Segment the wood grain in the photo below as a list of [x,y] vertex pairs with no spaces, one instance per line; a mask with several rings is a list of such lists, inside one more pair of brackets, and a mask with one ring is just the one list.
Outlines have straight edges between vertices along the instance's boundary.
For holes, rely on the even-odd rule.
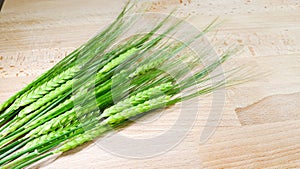
[[300,120],[300,108],[299,103],[300,97],[300,93],[294,93],[296,94],[275,95],[269,96],[253,104],[243,108],[237,108],[236,111],[242,125],[246,125],[259,124],[277,122],[291,120]]
[[[84,146],[64,155],[43,168],[300,168],[299,108],[300,72],[300,0],[245,0],[241,1],[229,0],[225,1],[219,0],[212,1],[206,0],[150,0],[139,2],[139,6],[147,8],[147,11],[167,14],[176,7],[177,11],[174,15],[180,18],[188,16],[187,22],[198,29],[202,29],[216,17],[225,22],[218,28],[206,36],[218,52],[222,52],[232,44],[243,45],[243,52],[234,58],[224,66],[225,70],[244,64],[248,66],[250,72],[259,74],[268,72],[269,76],[258,78],[246,84],[228,89],[221,119],[210,117],[210,113],[212,100],[211,96],[200,98],[186,104],[183,113],[194,111],[195,103],[199,104],[198,115],[187,135],[177,146],[161,155],[143,159],[133,159],[117,156],[100,148],[94,143]],[[114,18],[122,8],[126,1],[89,0],[85,1],[75,0],[49,0],[45,1],[35,0],[6,0],[0,15],[0,102],[4,101],[58,61],[98,32]],[[147,137],[152,137],[170,128],[180,113],[181,109],[178,105],[156,115],[148,116],[142,119],[146,123],[137,123],[124,128],[121,133],[134,138]],[[200,136],[207,128],[215,129],[213,136],[206,142],[201,142]]]
[[300,132],[300,121],[295,120],[295,121],[282,122],[267,124],[239,127],[232,129],[224,129],[215,134],[208,143],[200,146],[200,154],[202,163],[204,168],[298,168],[300,164],[300,137],[298,133]]

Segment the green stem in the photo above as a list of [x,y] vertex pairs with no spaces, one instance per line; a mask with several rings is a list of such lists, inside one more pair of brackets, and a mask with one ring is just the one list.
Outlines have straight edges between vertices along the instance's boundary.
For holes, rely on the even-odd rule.
[[15,169],[21,169],[30,165],[36,162],[49,156],[53,155],[53,153],[51,152],[44,154],[38,157],[27,161],[26,159],[26,162],[22,163],[15,167]]
[[[57,141],[64,140],[67,138],[62,138],[63,137],[66,135],[71,133],[79,129],[76,128],[63,134],[59,136],[58,136],[46,141],[46,142],[41,143],[31,147],[28,149],[17,152],[16,153],[9,156],[1,160],[0,161],[0,165],[2,165],[21,156],[24,154],[26,154],[28,152],[34,151],[36,149],[47,144],[52,141]],[[83,132],[82,130],[81,132]],[[79,131],[78,133],[80,133]],[[61,137],[62,139],[60,139]]]
[[[28,154],[13,161],[9,163],[2,167],[2,169],[14,167],[12,168],[20,168],[20,169],[33,163],[33,162],[37,162],[33,159],[35,159],[39,160],[46,157],[48,156],[44,156],[47,154],[52,155],[48,153],[47,153],[43,155],[42,154],[50,150],[56,146],[60,143],[61,143],[61,140],[59,140],[47,145]],[[38,158],[35,158],[36,157]]]
[[42,115],[49,111],[58,105],[61,101],[65,100],[68,95],[66,95],[59,98],[59,99],[52,103],[50,103],[50,104],[46,109],[41,112],[40,113],[40,114],[35,117],[30,121],[26,123],[26,124],[15,131],[11,133],[5,137],[1,139],[0,138],[0,143],[4,140],[17,134],[21,132],[26,129],[26,127],[27,125],[32,123],[33,122],[37,123],[35,122],[37,121],[33,121]]
[[10,144],[9,146],[5,147],[8,151],[3,152],[2,150],[1,152],[2,154],[0,155],[0,159],[2,159],[14,152],[25,145],[26,144],[34,139],[35,138],[22,139],[22,138],[17,141],[13,143],[15,144]]
[[26,140],[23,138],[20,139],[11,144],[0,149],[1,154],[7,151],[10,151],[8,150],[15,147],[13,146],[15,146],[19,144],[23,142],[22,141]]
[[[0,132],[1,133],[4,129],[5,131],[5,127],[6,128],[17,120],[17,118],[15,118],[11,119],[11,118],[17,114],[17,112],[16,112],[12,114],[11,114],[5,118],[7,118],[7,120],[4,119],[0,124],[1,127]],[[10,118],[11,120],[9,120]]]

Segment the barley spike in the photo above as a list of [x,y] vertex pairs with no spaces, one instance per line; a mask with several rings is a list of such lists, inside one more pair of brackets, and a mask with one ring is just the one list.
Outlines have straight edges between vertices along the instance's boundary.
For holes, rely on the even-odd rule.
[[62,85],[44,96],[35,102],[21,110],[18,115],[19,117],[23,117],[47,103],[62,94],[69,90],[72,87],[74,80],[70,80],[68,81]]
[[109,116],[120,112],[126,109],[144,102],[150,99],[163,94],[168,91],[173,87],[171,82],[167,82],[144,91],[140,92],[133,96],[129,97],[129,98],[119,102],[113,106],[104,110],[104,112],[99,116],[102,118],[109,117]]
[[139,104],[135,106],[128,109],[126,109],[119,113],[109,116],[108,118],[101,122],[102,125],[111,124],[109,125],[116,124],[117,124],[129,118],[145,112],[161,107],[165,104],[170,100],[171,96],[166,95],[153,99],[149,100],[141,104]]
[[127,77],[132,78],[133,78],[137,76],[142,75],[151,70],[156,68],[163,63],[166,59],[164,58],[160,58],[158,59],[146,64],[139,67],[132,73]]

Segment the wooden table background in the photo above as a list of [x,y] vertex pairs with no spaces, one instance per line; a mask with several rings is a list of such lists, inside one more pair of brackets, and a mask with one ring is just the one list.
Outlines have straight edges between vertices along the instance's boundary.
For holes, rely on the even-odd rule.
[[[94,144],[89,144],[63,156],[44,168],[171,168],[300,168],[300,0],[214,0],[152,0],[138,2],[143,6],[148,6],[150,12],[158,12],[166,14],[175,7],[179,7],[175,15],[179,17],[189,16],[188,22],[200,29],[206,25],[217,16],[226,21],[222,26],[207,36],[213,42],[222,42],[216,47],[217,51],[222,51],[229,44],[241,44],[245,46],[242,53],[231,60],[228,64],[239,64],[246,63],[261,72],[269,72],[269,76],[227,90],[226,102],[220,123],[212,127],[218,128],[213,135],[206,143],[200,143],[200,135],[207,121],[208,113],[210,109],[210,97],[206,97],[198,101],[202,106],[195,124],[186,137],[178,146],[162,155],[144,159],[129,159],[116,156],[99,148]],[[96,33],[115,17],[124,5],[125,1],[85,0],[6,0],[0,15],[0,103],[5,100],[69,53]],[[140,124],[134,124],[121,131],[124,134],[134,137],[154,135],[173,125],[175,115],[179,112],[174,107],[169,113],[165,113],[159,118],[144,126]]]

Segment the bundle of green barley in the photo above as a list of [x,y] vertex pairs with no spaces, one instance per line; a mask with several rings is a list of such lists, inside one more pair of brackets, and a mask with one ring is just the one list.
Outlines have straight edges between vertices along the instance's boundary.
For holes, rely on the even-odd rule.
[[[159,108],[172,105],[178,102],[209,93],[228,84],[232,85],[237,82],[233,77],[227,81],[221,80],[214,84],[207,83],[213,78],[222,75],[220,74],[210,77],[211,73],[231,56],[231,52],[227,52],[210,64],[199,68],[199,60],[207,55],[205,50],[200,57],[192,58],[185,55],[177,55],[196,39],[200,37],[208,31],[211,25],[200,34],[196,35],[185,43],[179,43],[168,38],[183,21],[173,23],[160,35],[154,36],[169,20],[169,16],[164,19],[148,33],[130,37],[124,42],[116,43],[117,39],[130,27],[131,21],[124,19],[132,7],[127,5],[113,23],[99,34],[70,54],[52,68],[9,99],[0,106],[0,168],[23,168],[48,156],[60,154],[98,137],[104,133],[126,122],[131,118]],[[168,74],[163,70],[170,70],[172,75]],[[181,63],[185,63],[189,67],[184,67]],[[126,81],[131,83],[123,85]],[[186,95],[182,94],[187,91]]]

